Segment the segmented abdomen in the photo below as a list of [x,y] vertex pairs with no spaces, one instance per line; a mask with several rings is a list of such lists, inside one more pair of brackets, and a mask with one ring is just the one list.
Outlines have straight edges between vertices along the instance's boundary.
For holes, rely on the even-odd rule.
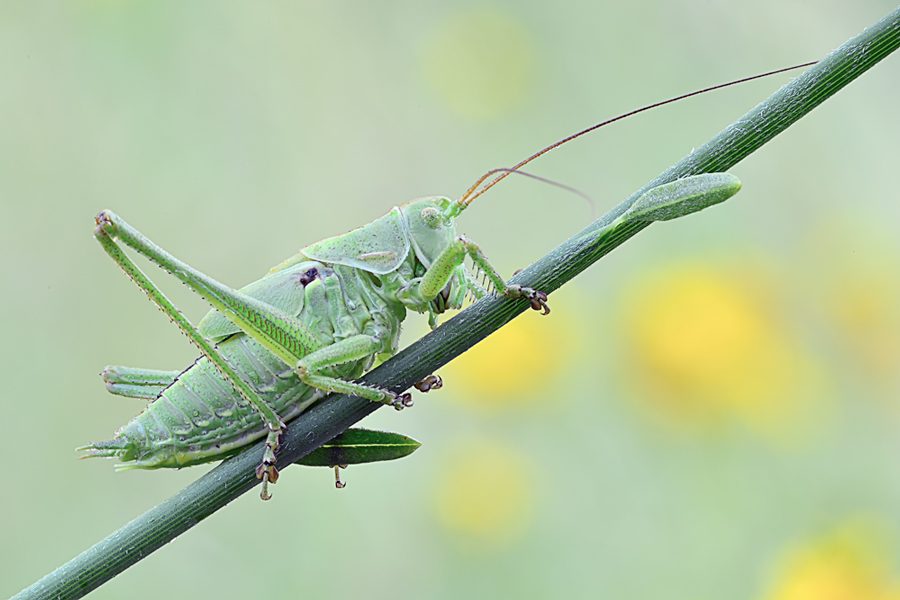
[[[197,360],[138,415],[118,431],[115,439],[83,447],[93,456],[114,456],[123,461],[122,468],[180,467],[222,459],[234,454],[267,433],[267,428],[255,408],[244,400],[206,357]],[[273,288],[280,292],[296,287],[304,298],[298,319],[322,340],[331,343],[360,333],[387,336],[389,347],[395,350],[404,308],[399,302],[391,303],[374,290],[368,275],[349,267],[329,268],[319,263],[306,261],[287,268],[277,274],[289,284]],[[213,339],[226,338],[218,342],[218,349],[235,370],[286,423],[327,394],[301,382],[290,367],[244,333],[231,333],[239,329],[222,318],[205,332]],[[334,377],[354,380],[373,364],[372,356],[326,369],[321,373]],[[307,280],[310,271],[316,272],[312,280]]]
[[[124,438],[129,442],[119,455],[122,460],[136,463],[126,466],[134,468],[180,467],[224,458],[266,434],[266,427],[256,410],[242,399],[233,386],[202,356],[141,413],[118,432],[115,438]],[[287,365],[244,334],[237,334],[220,343],[218,347],[228,361],[284,421],[291,419],[326,394],[302,383]]]

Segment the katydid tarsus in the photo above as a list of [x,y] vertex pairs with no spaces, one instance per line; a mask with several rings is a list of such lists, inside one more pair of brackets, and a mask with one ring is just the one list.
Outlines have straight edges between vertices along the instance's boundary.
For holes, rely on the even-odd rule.
[[[422,198],[394,208],[382,217],[358,229],[310,245],[272,269],[265,277],[236,291],[177,260],[109,210],[97,214],[94,233],[101,246],[147,295],[198,347],[203,355],[183,372],[109,367],[102,373],[111,393],[152,400],[147,409],[118,431],[113,440],[86,445],[87,457],[118,457],[124,469],[178,467],[223,459],[239,452],[259,438],[266,437],[265,450],[257,470],[263,500],[270,498],[268,484],[277,481],[276,456],[285,423],[331,392],[351,394],[400,409],[412,405],[411,395],[355,382],[379,357],[396,353],[401,323],[409,309],[428,314],[432,328],[445,310],[462,308],[467,295],[477,300],[490,293],[529,303],[533,309],[549,314],[546,293],[506,282],[473,241],[457,234],[455,220],[472,201],[502,179],[548,151],[604,125],[642,111],[711,90],[788,70],[784,69],[687,94],[616,117],[561,140],[509,169],[490,170],[457,201],[442,197]],[[614,236],[619,227],[635,221],[660,221],[680,217],[723,201],[740,190],[740,182],[732,174],[698,174],[650,190],[596,236]],[[349,429],[347,438],[330,443],[327,451],[300,461],[305,464],[333,466],[382,460],[409,455],[419,444],[398,434]],[[120,241],[175,276],[212,305],[212,309],[195,328],[120,248]],[[432,375],[415,385],[424,392],[441,386],[440,379]],[[468,257],[486,285],[464,266]]]

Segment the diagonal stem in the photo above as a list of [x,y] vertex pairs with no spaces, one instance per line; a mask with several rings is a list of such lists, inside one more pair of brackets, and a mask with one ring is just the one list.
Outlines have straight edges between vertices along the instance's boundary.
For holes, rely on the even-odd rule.
[[[646,190],[688,175],[724,171],[749,155],[900,46],[900,7],[838,49],[651,182],[581,232],[572,237],[514,278],[514,283],[552,292],[648,225],[639,222],[604,233],[605,229]],[[171,498],[152,509],[20,593],[14,598],[80,598],[260,483],[253,474],[263,447],[259,443],[244,453],[226,461]],[[364,381],[401,391],[431,373],[527,309],[528,302],[484,298],[364,377]],[[291,421],[279,458],[280,465],[289,465],[383,405],[345,396],[334,396]]]

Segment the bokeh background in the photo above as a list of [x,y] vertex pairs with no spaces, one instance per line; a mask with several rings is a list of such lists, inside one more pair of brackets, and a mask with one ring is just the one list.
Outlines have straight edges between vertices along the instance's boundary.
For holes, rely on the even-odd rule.
[[[347,489],[336,491],[328,470],[294,467],[285,472],[268,504],[249,493],[94,593],[94,598],[215,597],[419,598],[582,597],[767,600],[900,598],[900,236],[900,198],[891,175],[900,163],[900,58],[894,55],[732,171],[745,182],[741,195],[721,207],[643,232],[551,298],[552,316],[528,314],[442,371],[447,386],[401,414],[380,410],[366,425],[401,431],[425,443],[409,460],[346,470]],[[12,595],[192,481],[209,469],[115,473],[112,461],[75,461],[74,447],[111,436],[143,403],[107,395],[97,374],[107,363],[173,369],[189,364],[197,353],[91,240],[94,214],[110,207],[175,255],[230,285],[244,286],[307,243],[352,229],[417,196],[461,194],[484,170],[507,166],[569,133],[638,106],[721,82],[821,57],[894,8],[894,1],[509,2],[460,3],[32,1],[4,0],[0,5],[0,452],[6,470],[0,490],[0,596]],[[782,76],[710,94],[617,124],[534,162],[531,171],[577,187],[608,209],[788,81]],[[504,274],[526,265],[590,222],[589,209],[575,196],[523,178],[509,178],[460,218],[460,230],[479,242]],[[154,269],[152,274],[196,323],[206,307]],[[404,335],[409,341],[426,333],[425,319],[413,314]]]

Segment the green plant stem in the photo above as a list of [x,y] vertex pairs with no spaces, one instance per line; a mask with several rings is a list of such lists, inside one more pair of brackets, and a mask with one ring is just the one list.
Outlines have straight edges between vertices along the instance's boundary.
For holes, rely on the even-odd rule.
[[[618,228],[613,235],[602,235],[603,230],[646,190],[688,175],[724,171],[749,155],[900,46],[900,8],[839,48],[698,149],[625,200],[612,211],[546,255],[514,278],[515,282],[551,293],[646,226],[644,223]],[[16,599],[49,598],[79,598],[104,583],[260,483],[253,473],[263,449],[259,443],[246,452],[222,463],[195,482],[15,596]],[[529,303],[486,299],[470,307],[375,370],[363,379],[400,391],[433,372],[527,309]],[[289,465],[383,405],[345,396],[334,396],[290,422],[279,457],[279,466]]]

